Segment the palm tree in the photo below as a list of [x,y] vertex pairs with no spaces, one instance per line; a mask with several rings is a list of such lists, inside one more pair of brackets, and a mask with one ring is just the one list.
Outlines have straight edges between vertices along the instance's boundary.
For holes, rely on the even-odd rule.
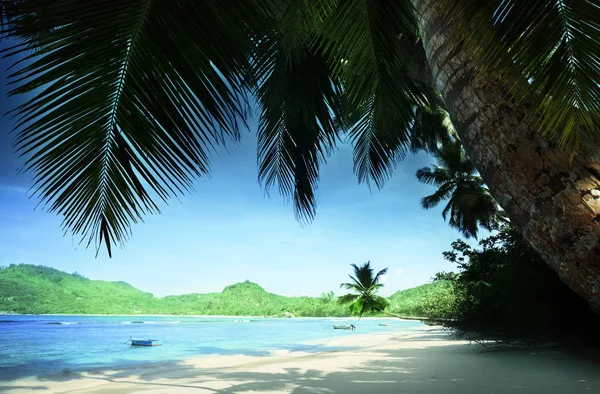
[[386,313],[385,308],[390,305],[389,301],[383,297],[377,295],[378,290],[384,286],[380,282],[380,278],[387,273],[388,267],[374,274],[369,261],[361,265],[351,264],[354,271],[354,275],[349,275],[351,283],[342,283],[340,287],[352,292],[338,298],[339,304],[350,304],[350,308],[351,312],[357,314],[361,317],[366,313],[374,313],[381,312]]
[[420,108],[436,106],[448,112],[466,151],[494,197],[523,234],[560,277],[600,312],[600,205],[596,198],[600,182],[600,162],[595,133],[600,121],[600,8],[595,0],[505,0],[343,0],[213,0],[195,1],[115,0],[109,7],[101,0],[3,0],[4,35],[12,45],[3,53],[16,59],[10,75],[13,88],[10,95],[35,92],[29,101],[15,108],[17,151],[28,158],[24,168],[35,172],[34,192],[57,214],[64,216],[64,227],[88,241],[110,246],[125,243],[132,225],[148,213],[158,212],[155,198],[166,200],[188,190],[194,177],[210,173],[209,153],[214,146],[236,138],[248,117],[251,95],[259,104],[259,178],[267,189],[274,187],[293,200],[295,213],[300,220],[311,220],[315,214],[315,193],[320,167],[342,137],[354,143],[355,170],[360,181],[382,186],[399,160],[414,147],[410,129]]
[[416,177],[420,182],[437,186],[437,191],[421,199],[421,204],[424,209],[433,208],[443,201],[449,200],[442,213],[444,220],[449,217],[450,226],[459,230],[466,238],[477,237],[478,228],[482,227],[490,231],[497,228],[498,223],[505,220],[502,212],[484,184],[481,178],[476,174],[476,170],[473,164],[463,151],[460,141],[455,140],[437,149],[433,154],[439,164],[428,167],[424,167],[416,171]]
[[325,304],[332,303],[335,299],[335,295],[334,291],[331,291],[327,292],[322,292],[319,298],[320,299],[322,303],[327,303]]
[[410,136],[411,150],[414,154],[419,151],[423,151],[429,153],[435,153],[438,149],[459,138],[446,111],[442,108],[435,105],[431,106],[423,106],[416,108],[413,123],[410,128]]

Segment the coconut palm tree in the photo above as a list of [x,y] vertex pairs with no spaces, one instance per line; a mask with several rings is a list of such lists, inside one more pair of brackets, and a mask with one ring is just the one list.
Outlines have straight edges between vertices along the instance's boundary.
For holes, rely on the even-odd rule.
[[335,299],[335,295],[334,291],[331,291],[327,292],[322,292],[319,298],[323,303],[332,303]]
[[421,204],[424,209],[429,209],[435,207],[443,201],[449,200],[442,212],[444,220],[448,219],[449,226],[459,230],[467,238],[473,237],[477,238],[478,228],[482,227],[490,231],[497,228],[498,222],[505,221],[504,215],[476,172],[474,165],[463,151],[460,141],[456,140],[447,143],[432,153],[438,164],[430,167],[424,167],[416,171],[416,177],[420,182],[436,186],[437,191],[421,199]]
[[347,283],[342,283],[340,287],[352,292],[338,298],[339,304],[349,304],[351,312],[357,314],[361,317],[366,313],[374,313],[381,312],[385,313],[385,308],[390,305],[389,301],[383,297],[377,295],[378,290],[384,286],[380,281],[381,277],[387,273],[387,268],[380,271],[375,274],[368,261],[362,265],[351,264],[354,271],[354,275],[349,275],[351,282]]
[[108,247],[125,242],[132,225],[148,213],[159,212],[155,199],[166,200],[187,190],[195,177],[210,173],[209,153],[215,145],[239,137],[254,97],[259,107],[259,179],[267,189],[274,187],[294,201],[294,212],[301,221],[314,218],[319,168],[342,137],[354,144],[355,170],[360,181],[382,187],[399,160],[412,148],[411,127],[420,108],[435,106],[447,111],[467,152],[494,197],[532,245],[562,278],[600,313],[600,202],[597,198],[600,175],[596,133],[600,118],[600,8],[595,0],[343,0],[213,0],[195,1],[115,0],[109,4],[99,0],[4,0],[2,10],[7,48],[3,53],[16,59],[10,75],[13,88],[10,94],[31,93],[30,100],[14,109],[17,151],[28,157],[24,168],[35,173],[34,191],[53,211],[64,217],[64,226],[87,241]]
[[430,106],[422,106],[416,108],[413,122],[410,128],[410,136],[411,150],[414,154],[419,151],[423,151],[431,154],[436,152],[440,148],[455,140],[459,139],[450,119],[447,112],[442,108],[435,105]]

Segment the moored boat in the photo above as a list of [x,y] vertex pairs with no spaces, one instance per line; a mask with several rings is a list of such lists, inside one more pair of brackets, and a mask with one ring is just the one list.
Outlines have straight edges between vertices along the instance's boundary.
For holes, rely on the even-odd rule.
[[153,339],[136,339],[130,338],[131,345],[134,346],[160,346],[162,345],[159,340]]
[[352,330],[352,326],[350,325],[332,325],[334,329]]

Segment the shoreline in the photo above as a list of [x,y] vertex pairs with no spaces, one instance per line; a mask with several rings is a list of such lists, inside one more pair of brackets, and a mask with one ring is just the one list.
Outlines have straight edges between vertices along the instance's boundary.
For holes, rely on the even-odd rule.
[[594,359],[591,353],[582,355],[555,348],[518,349],[514,348],[486,349],[452,337],[450,332],[435,326],[425,326],[405,331],[356,335],[313,342],[327,345],[320,352],[275,350],[265,356],[229,355],[195,357],[183,360],[127,367],[99,368],[77,371],[68,371],[58,375],[41,375],[0,383],[0,391],[13,394],[33,392],[109,394],[134,393],[216,393],[221,394],[258,392],[262,394],[273,393],[400,393],[505,394],[519,393],[552,394],[600,392],[600,358]]
[[264,319],[348,319],[371,320],[419,320],[422,318],[414,318],[410,317],[404,318],[400,318],[387,316],[377,317],[371,316],[359,318],[355,316],[326,317],[320,316],[303,316],[287,317],[265,316],[232,315],[194,315],[148,314],[4,314],[0,313],[0,316],[56,316],[93,317],[109,317],[113,316],[120,317],[178,317],[201,318],[241,318]]

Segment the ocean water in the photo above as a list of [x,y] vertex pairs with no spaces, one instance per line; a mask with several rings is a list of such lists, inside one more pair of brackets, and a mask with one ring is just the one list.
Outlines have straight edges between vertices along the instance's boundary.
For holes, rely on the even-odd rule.
[[[234,355],[267,356],[271,350],[281,349],[310,352],[340,350],[321,343],[331,338],[370,333],[409,330],[422,326],[421,322],[383,319],[321,318],[273,319],[261,318],[221,318],[166,316],[19,316],[0,316],[0,381],[8,381],[23,377],[49,375],[94,368],[126,368],[144,364],[179,360],[207,355]],[[126,341],[131,337],[142,339],[159,339],[163,345],[159,347],[133,347]],[[352,324],[358,328],[354,331],[332,329],[332,324]],[[379,322],[393,325],[380,327]]]

